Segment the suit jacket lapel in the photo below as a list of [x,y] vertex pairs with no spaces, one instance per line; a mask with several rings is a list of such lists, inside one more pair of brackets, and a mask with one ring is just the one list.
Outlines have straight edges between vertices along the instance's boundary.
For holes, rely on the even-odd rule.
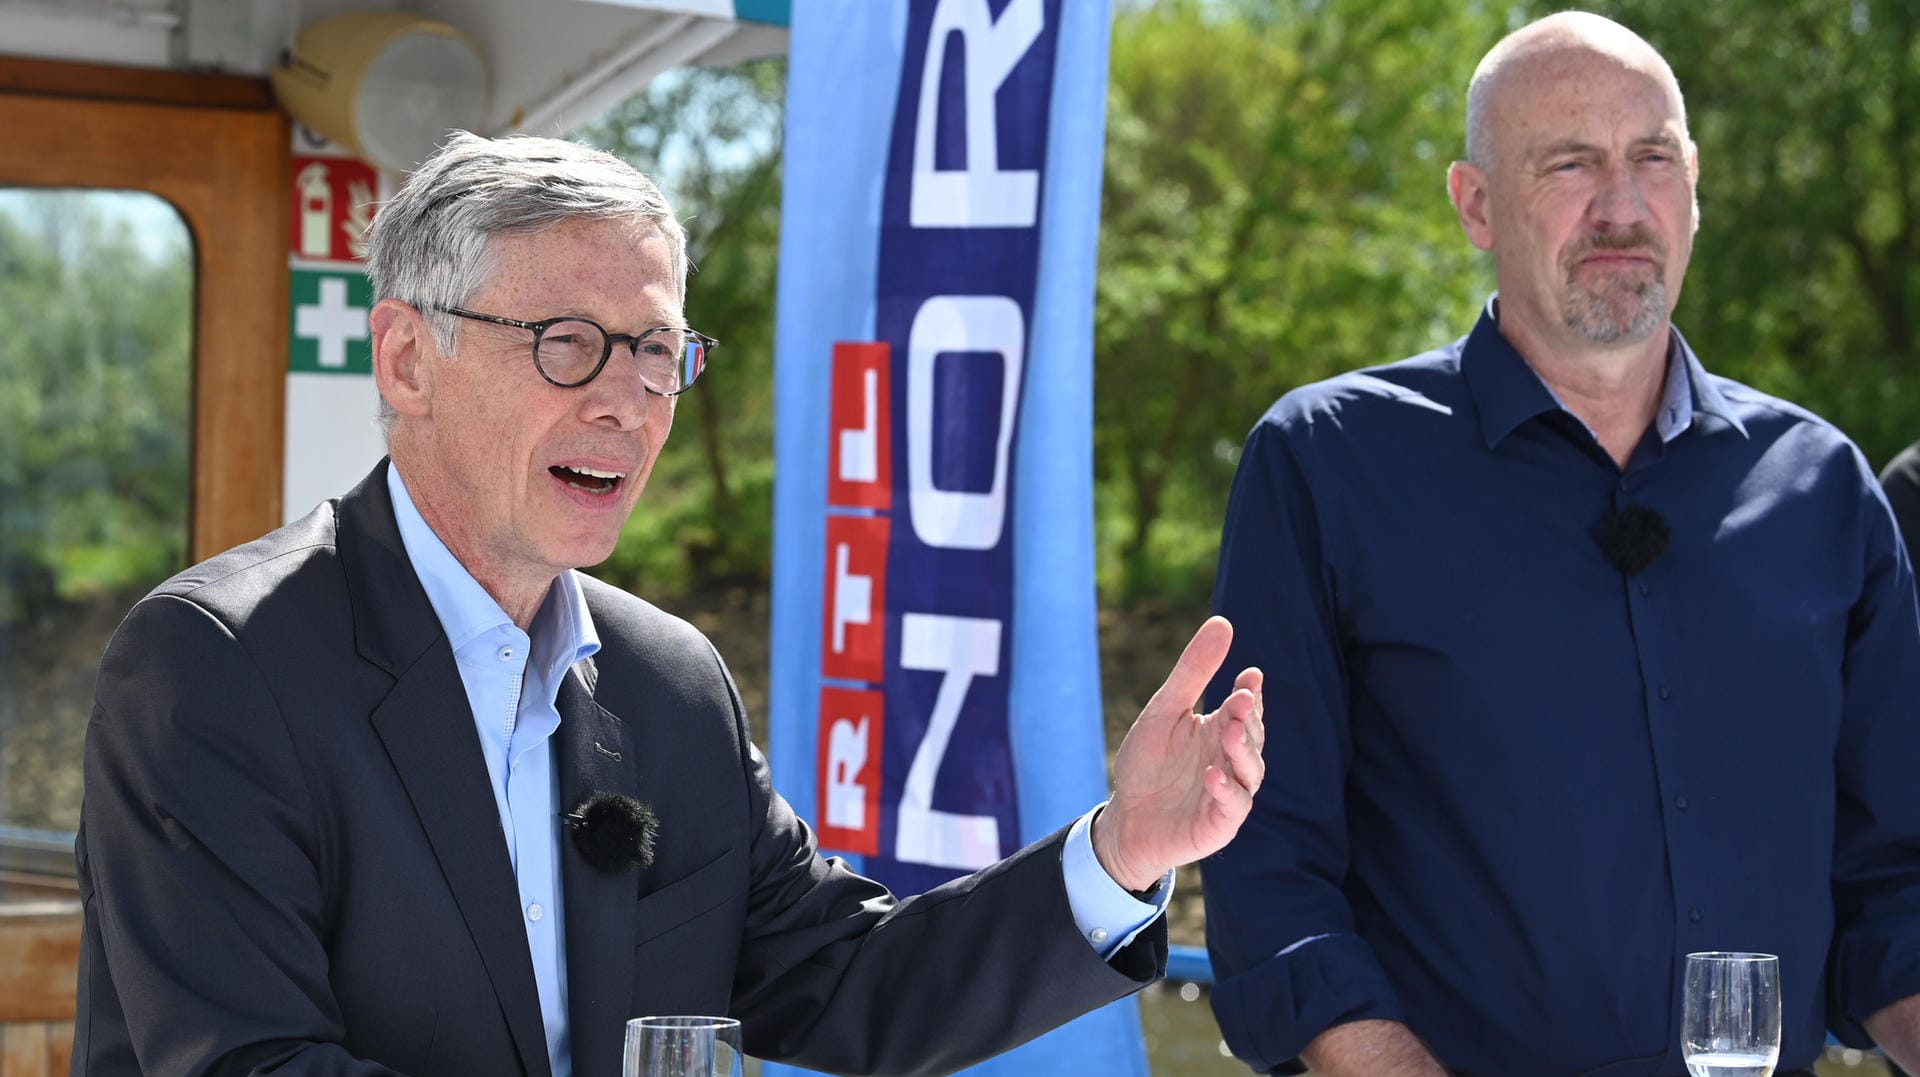
[[[634,968],[634,908],[638,895],[638,876],[633,868],[613,872],[598,870],[587,864],[569,837],[563,836],[562,862],[572,1052],[575,1077],[611,1077],[618,1073],[625,1022],[630,1016]],[[556,703],[561,720],[553,742],[562,813],[569,812],[592,793],[604,791],[640,797],[633,740],[625,723],[599,706],[588,691],[594,675],[592,660],[585,660],[564,678]]]
[[466,694],[447,641],[400,539],[387,489],[385,462],[339,503],[338,546],[354,612],[356,644],[362,656],[396,677],[395,686],[370,717],[403,783],[488,973],[525,1072],[533,1077],[551,1077],[539,1001],[515,881]]

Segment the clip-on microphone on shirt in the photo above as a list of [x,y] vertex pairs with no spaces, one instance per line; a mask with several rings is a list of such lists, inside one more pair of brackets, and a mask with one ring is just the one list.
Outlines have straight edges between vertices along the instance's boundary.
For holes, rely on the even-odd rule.
[[631,867],[647,868],[651,864],[659,828],[658,820],[649,804],[622,794],[600,791],[591,794],[572,811],[562,817],[576,848],[589,865],[601,871],[616,872]]
[[1671,536],[1670,528],[1660,513],[1644,505],[1632,503],[1602,519],[1596,533],[1603,554],[1610,563],[1629,576],[1637,575],[1653,564],[1668,548]]

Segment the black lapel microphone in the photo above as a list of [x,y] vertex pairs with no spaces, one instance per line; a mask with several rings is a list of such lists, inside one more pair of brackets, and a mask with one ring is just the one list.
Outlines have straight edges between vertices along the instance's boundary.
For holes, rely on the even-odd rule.
[[616,872],[632,867],[646,868],[652,863],[659,826],[658,820],[649,803],[621,794],[598,790],[561,818],[569,830],[575,847],[589,865],[601,871]]
[[1602,519],[1596,531],[1596,536],[1604,556],[1615,567],[1630,577],[1648,568],[1666,552],[1670,543],[1671,530],[1661,514],[1643,504],[1631,503]]

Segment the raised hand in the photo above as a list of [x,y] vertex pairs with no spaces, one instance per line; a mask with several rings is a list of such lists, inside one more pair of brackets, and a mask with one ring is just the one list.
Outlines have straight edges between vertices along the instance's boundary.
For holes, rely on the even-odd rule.
[[1101,864],[1126,890],[1145,890],[1172,869],[1222,849],[1244,821],[1264,775],[1262,673],[1253,667],[1239,673],[1234,690],[1216,711],[1200,716],[1193,707],[1227,653],[1232,636],[1231,624],[1217,615],[1203,624],[1128,733],[1114,761],[1114,796],[1093,823],[1092,844]]

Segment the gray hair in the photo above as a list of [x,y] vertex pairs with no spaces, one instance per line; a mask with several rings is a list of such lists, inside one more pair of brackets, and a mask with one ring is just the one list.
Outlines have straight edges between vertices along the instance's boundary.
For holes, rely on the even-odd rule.
[[[458,131],[408,177],[396,194],[379,208],[369,232],[366,266],[375,299],[397,298],[424,312],[438,347],[452,351],[458,323],[434,308],[462,306],[485,285],[493,270],[492,241],[498,235],[534,233],[573,219],[628,220],[653,224],[667,241],[677,297],[684,304],[687,272],[685,232],[655,182],[618,157],[577,143],[533,136],[486,138]],[[390,426],[394,415],[382,398],[378,413],[383,428]]]
[[1488,118],[1489,104],[1498,68],[1484,62],[1476,71],[1469,85],[1467,96],[1466,127],[1466,161],[1482,169],[1490,169],[1492,165],[1492,135]]

